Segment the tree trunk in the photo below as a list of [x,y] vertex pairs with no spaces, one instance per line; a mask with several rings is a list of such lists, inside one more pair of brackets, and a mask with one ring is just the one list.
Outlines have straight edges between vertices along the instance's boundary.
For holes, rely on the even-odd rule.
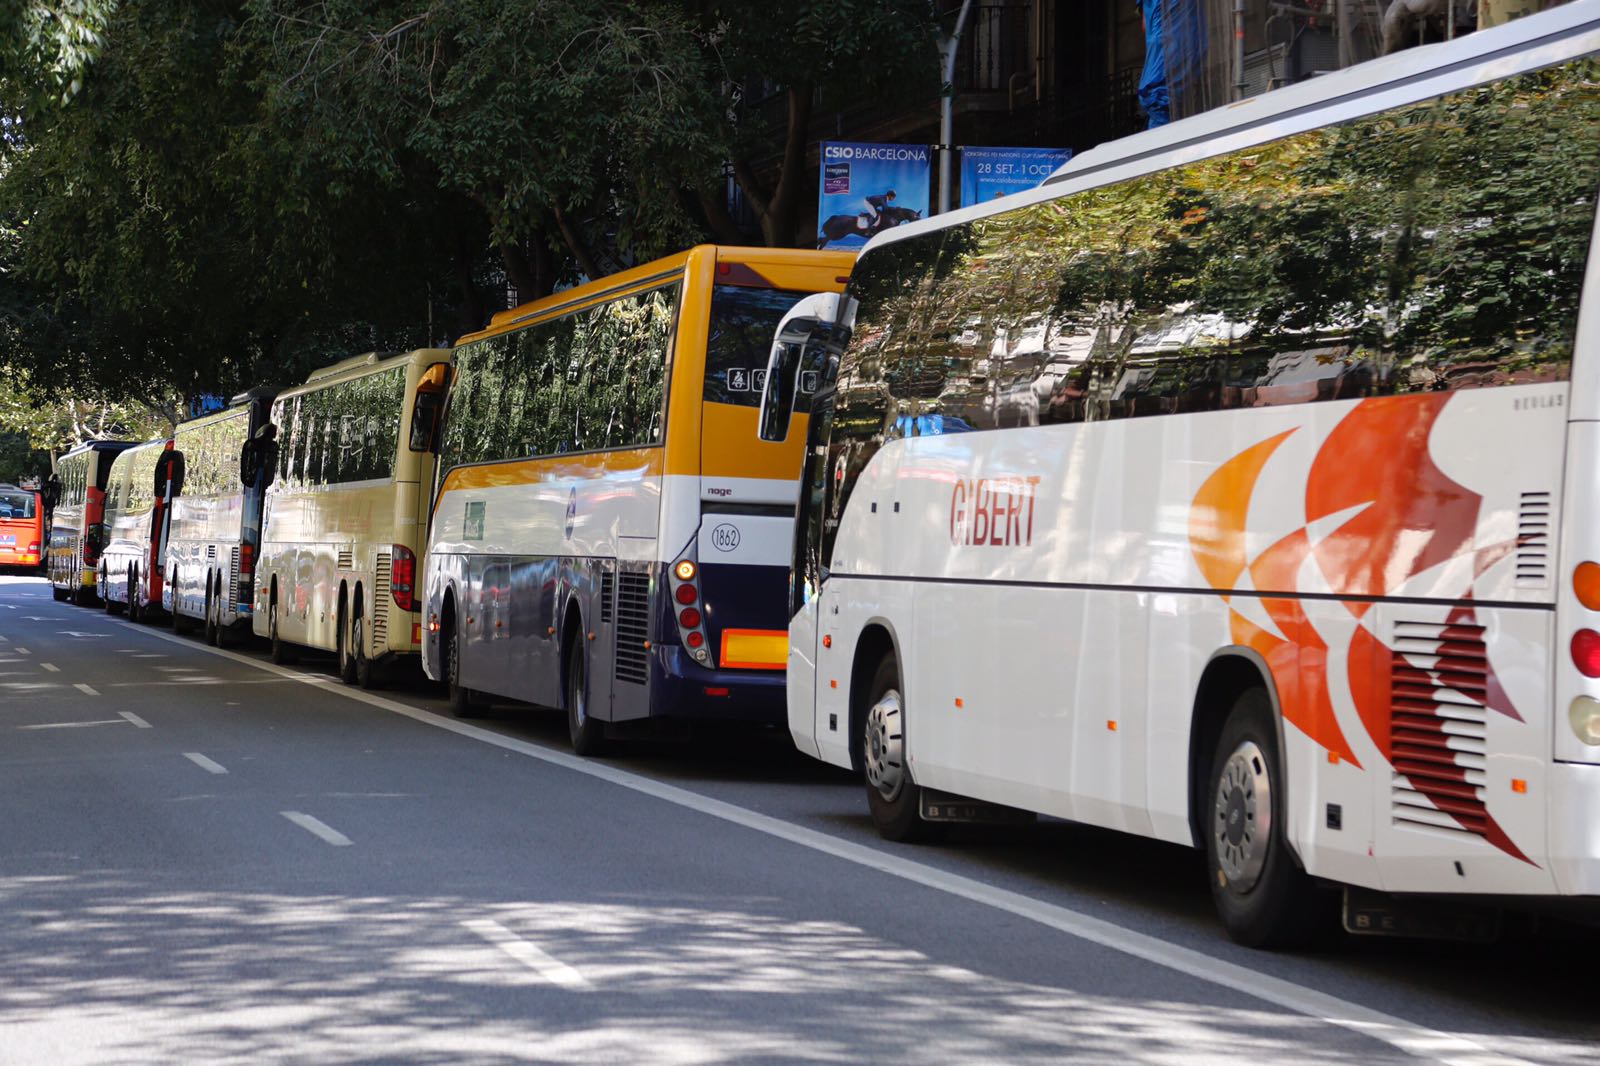
[[691,190],[680,188],[679,195],[686,211],[702,217],[713,239],[720,243],[736,245],[747,243],[747,238],[727,209],[725,196],[720,193],[703,190]]
[[488,312],[483,295],[474,281],[473,270],[475,255],[464,235],[457,233],[455,267],[461,303],[459,314],[459,334],[465,334],[475,332],[482,328],[488,320]]
[[518,243],[512,242],[498,246],[508,278],[517,291],[519,299],[524,302],[535,299],[547,293],[540,291],[540,280],[536,275],[534,268]]
[[806,179],[806,151],[814,90],[813,84],[808,81],[792,85],[787,90],[787,127],[783,158],[779,177],[761,220],[763,235],[768,246],[792,246],[795,242],[801,194],[808,186]]
[[561,207],[557,204],[553,209],[555,219],[564,240],[583,273],[592,281],[605,275],[582,235],[571,222]]

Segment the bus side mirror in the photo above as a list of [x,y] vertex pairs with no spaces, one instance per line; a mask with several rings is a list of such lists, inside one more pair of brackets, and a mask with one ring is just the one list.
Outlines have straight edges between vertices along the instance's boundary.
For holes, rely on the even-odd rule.
[[763,441],[780,442],[786,441],[799,395],[815,393],[831,377],[835,356],[849,335],[848,327],[836,323],[844,298],[835,293],[819,293],[801,299],[784,315],[775,332],[762,391],[758,433]]
[[154,480],[154,493],[157,498],[166,498],[170,489],[170,495],[176,498],[181,492],[185,471],[184,453],[170,448],[162,452],[155,469]]
[[451,376],[451,366],[440,361],[431,365],[425,370],[418,384],[412,414],[408,443],[411,451],[435,453],[439,450],[442,416]]
[[240,453],[240,482],[246,488],[253,487],[260,477],[263,489],[275,479],[278,456],[277,427],[269,422],[260,428],[255,436],[245,442]]
[[60,500],[62,489],[61,480],[58,473],[53,473],[45,480],[41,493],[46,507],[53,510]]

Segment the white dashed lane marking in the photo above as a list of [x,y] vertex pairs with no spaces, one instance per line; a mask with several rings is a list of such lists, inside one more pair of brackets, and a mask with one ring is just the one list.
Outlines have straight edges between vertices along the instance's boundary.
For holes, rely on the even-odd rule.
[[93,696],[97,696],[101,694],[90,685],[83,683],[76,683],[73,687],[86,695]]
[[280,811],[281,815],[290,821],[334,846],[351,846],[352,840],[313,816],[295,811]]
[[54,673],[59,672],[59,668],[55,664],[44,662],[40,662],[40,667],[46,671]]
[[534,944],[518,936],[506,927],[491,919],[462,920],[461,925],[496,947],[510,957],[559,987],[577,990],[590,990],[594,987],[579,971],[544,952]]
[[131,712],[119,712],[122,718],[129,722],[138,728],[145,729],[149,729],[153,728],[150,723],[139,716]]
[[196,765],[212,774],[228,774],[227,769],[199,752],[184,752],[184,756]]

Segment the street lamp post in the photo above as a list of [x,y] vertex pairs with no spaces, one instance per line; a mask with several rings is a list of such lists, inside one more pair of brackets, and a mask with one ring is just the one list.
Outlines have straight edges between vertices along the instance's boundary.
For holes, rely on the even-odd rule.
[[953,104],[956,55],[960,38],[972,1],[964,0],[951,34],[941,40],[941,49],[943,62],[941,90],[941,110],[939,144],[939,214],[950,211],[951,195],[951,160],[953,133]]

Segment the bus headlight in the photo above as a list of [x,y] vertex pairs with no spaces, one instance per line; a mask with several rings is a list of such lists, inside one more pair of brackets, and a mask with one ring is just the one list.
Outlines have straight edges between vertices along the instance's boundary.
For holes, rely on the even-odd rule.
[[1592,746],[1600,746],[1600,701],[1588,696],[1580,696],[1573,700],[1569,708],[1569,722],[1574,733],[1582,743]]

